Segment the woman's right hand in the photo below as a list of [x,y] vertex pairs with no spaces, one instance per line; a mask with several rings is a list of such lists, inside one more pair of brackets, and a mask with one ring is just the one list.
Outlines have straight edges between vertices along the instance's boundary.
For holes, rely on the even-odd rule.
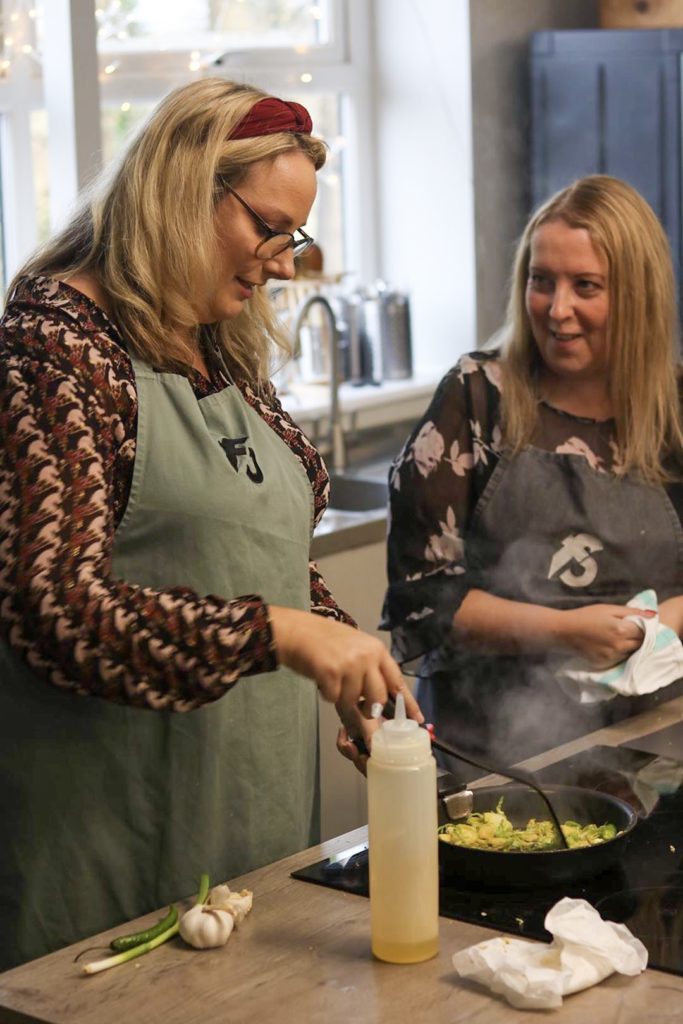
[[636,614],[647,617],[656,613],[637,610],[619,605],[597,604],[560,612],[560,643],[587,660],[596,670],[607,669],[623,661],[641,646],[644,636],[643,630],[628,617]]
[[313,680],[323,699],[334,703],[342,721],[349,731],[360,724],[359,705],[366,718],[370,717],[373,704],[385,705],[389,696],[395,697],[400,691],[404,695],[407,715],[420,721],[424,720],[417,704],[406,685],[399,667],[380,640],[346,624],[308,612],[270,605],[269,613],[280,663]]

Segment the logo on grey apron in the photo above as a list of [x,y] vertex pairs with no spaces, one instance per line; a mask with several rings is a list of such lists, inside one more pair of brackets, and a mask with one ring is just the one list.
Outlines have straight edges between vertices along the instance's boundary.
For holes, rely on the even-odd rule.
[[264,478],[263,473],[257,461],[255,453],[252,447],[246,447],[248,436],[231,439],[226,437],[221,438],[219,442],[235,472],[239,471],[246,457],[251,461],[246,464],[246,475],[253,483],[260,484]]
[[595,537],[585,533],[568,535],[562,542],[562,546],[553,556],[548,574],[548,580],[556,577],[567,586],[574,588],[586,587],[593,583],[598,573],[598,565],[595,559],[591,557],[592,553],[603,550],[603,544]]

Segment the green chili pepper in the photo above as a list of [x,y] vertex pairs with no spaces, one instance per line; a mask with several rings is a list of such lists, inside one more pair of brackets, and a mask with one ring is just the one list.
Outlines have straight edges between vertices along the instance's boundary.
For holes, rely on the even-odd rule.
[[176,906],[172,905],[169,909],[165,917],[149,928],[142,931],[126,935],[113,939],[110,944],[111,949],[117,952],[122,952],[152,940],[173,926],[176,922],[178,918],[178,914]]

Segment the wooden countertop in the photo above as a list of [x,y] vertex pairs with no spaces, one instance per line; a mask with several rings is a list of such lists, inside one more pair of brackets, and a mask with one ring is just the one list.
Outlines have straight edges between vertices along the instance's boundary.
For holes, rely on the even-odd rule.
[[[105,947],[112,937],[154,923],[158,913],[102,934],[0,975],[0,1024],[255,1024],[315,1024],[373,1024],[401,1022],[440,1024],[532,1024],[542,1019],[538,1011],[516,1011],[503,1001],[456,976],[451,961],[453,952],[497,934],[490,929],[441,918],[439,956],[419,965],[399,966],[377,962],[370,954],[368,899],[290,879],[290,871],[365,840],[364,828],[231,881],[231,888],[249,887],[254,893],[254,909],[222,949],[193,951],[177,939],[132,962],[91,977],[83,976],[73,957],[90,947]],[[626,1024],[683,1020],[683,977],[648,970],[636,979],[614,975],[596,987],[566,998],[562,1007],[551,1014],[557,1024],[584,1024],[589,1020]],[[526,763],[539,768],[597,743],[615,746],[683,721],[682,696],[657,709],[591,734]],[[82,959],[97,959],[95,950]]]

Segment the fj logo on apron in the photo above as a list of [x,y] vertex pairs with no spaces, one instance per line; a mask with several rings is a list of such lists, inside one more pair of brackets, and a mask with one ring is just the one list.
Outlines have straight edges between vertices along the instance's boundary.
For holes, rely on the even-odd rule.
[[567,586],[574,588],[586,587],[592,584],[596,578],[598,571],[598,564],[591,554],[603,550],[603,544],[596,538],[590,534],[582,533],[580,534],[571,534],[564,539],[559,550],[553,555],[548,574],[548,580],[556,577]]
[[253,448],[245,446],[249,436],[234,438],[222,437],[219,442],[235,472],[239,472],[246,457],[250,460],[246,465],[246,474],[253,483],[260,484],[264,478],[263,473],[257,461]]

